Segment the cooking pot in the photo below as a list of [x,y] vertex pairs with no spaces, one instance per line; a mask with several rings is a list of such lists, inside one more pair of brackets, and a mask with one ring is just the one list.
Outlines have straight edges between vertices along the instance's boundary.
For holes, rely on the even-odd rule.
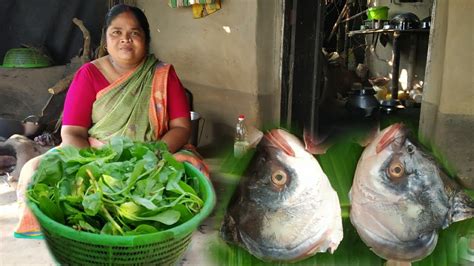
[[379,107],[379,103],[375,96],[375,90],[369,87],[357,87],[352,89],[349,93],[349,97],[346,103],[346,107],[354,116],[363,117],[368,117],[372,116]]
[[403,13],[395,16],[391,19],[390,24],[394,26],[396,29],[401,30],[417,29],[420,28],[420,20],[414,13],[408,12],[407,13]]
[[42,125],[40,122],[40,117],[35,115],[30,115],[24,119],[20,121],[20,120],[5,118],[0,118],[0,137],[4,138],[6,139],[15,134],[24,135],[28,137],[32,137],[36,135],[42,127]]
[[431,26],[431,16],[427,17],[421,21],[421,28],[424,29],[429,29]]

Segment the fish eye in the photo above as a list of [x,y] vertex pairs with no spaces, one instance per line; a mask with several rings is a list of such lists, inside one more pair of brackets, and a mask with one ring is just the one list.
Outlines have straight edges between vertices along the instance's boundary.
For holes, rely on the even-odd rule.
[[413,145],[408,145],[407,147],[407,151],[410,155],[414,153],[414,149]]
[[404,165],[400,162],[396,161],[398,162],[391,163],[387,170],[387,173],[390,178],[392,181],[396,181],[403,177],[405,173]]
[[281,187],[286,184],[288,180],[287,175],[286,173],[280,170],[277,170],[277,171],[273,173],[271,179],[272,183],[278,187]]

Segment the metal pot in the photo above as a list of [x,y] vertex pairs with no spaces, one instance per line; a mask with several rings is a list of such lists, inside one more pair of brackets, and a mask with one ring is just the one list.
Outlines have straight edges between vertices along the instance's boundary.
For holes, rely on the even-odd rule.
[[353,115],[360,117],[367,117],[372,116],[375,110],[377,110],[379,106],[379,102],[375,97],[375,92],[372,88],[368,87],[361,88],[353,88],[347,101],[346,106]]
[[42,125],[40,122],[40,117],[34,115],[30,115],[22,120],[11,119],[7,118],[0,118],[0,137],[7,139],[12,135],[17,134],[24,135],[28,137],[32,137],[36,135],[42,127]]
[[416,29],[420,28],[420,20],[414,13],[408,12],[406,13],[401,14],[394,16],[390,22],[396,29],[401,30],[405,30]]
[[27,117],[22,121],[24,129],[24,135],[28,137],[32,137],[38,134],[39,132],[43,127],[42,123],[40,123],[40,121],[41,117],[35,115],[31,115]]
[[[191,123],[191,135],[189,140],[189,144],[190,143],[196,147],[198,146],[200,138],[202,135],[202,131],[204,127],[205,119],[198,113],[194,111],[190,111]],[[200,122],[202,119],[202,124],[200,128]]]
[[424,29],[429,29],[431,26],[431,16],[424,18],[421,22],[421,28]]

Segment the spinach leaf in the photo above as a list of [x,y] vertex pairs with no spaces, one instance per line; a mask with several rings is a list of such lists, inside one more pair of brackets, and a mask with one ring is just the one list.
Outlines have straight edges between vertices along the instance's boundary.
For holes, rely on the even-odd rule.
[[82,203],[84,209],[87,214],[93,216],[97,214],[103,205],[102,198],[102,194],[99,190],[99,192],[95,192],[95,193],[84,196]]
[[64,223],[64,215],[62,210],[49,198],[44,196],[40,196],[39,199],[39,209],[49,217],[57,222],[65,224]]
[[151,200],[141,197],[137,196],[132,196],[133,201],[138,204],[148,209],[149,210],[154,210],[158,209],[158,205],[157,207]]
[[132,202],[128,202],[121,205],[118,209],[118,213],[124,217],[130,220],[135,221],[140,221],[151,220],[159,222],[167,225],[171,225],[177,222],[180,217],[180,213],[177,211],[169,209],[150,216],[144,216],[145,211],[146,209]]
[[146,224],[142,224],[138,226],[134,229],[134,230],[126,232],[126,235],[135,235],[153,233],[158,232],[158,230],[153,226]]
[[95,233],[99,233],[100,231],[85,221],[83,220],[79,220],[78,223],[78,228],[75,229],[80,230],[89,231]]
[[146,170],[150,170],[155,168],[157,164],[158,160],[157,156],[153,152],[149,150],[143,157],[145,164],[144,166]]
[[45,155],[41,161],[39,166],[32,178],[34,183],[43,183],[52,186],[56,183],[61,179],[63,175],[63,171],[60,156],[55,152],[50,152],[45,154]]

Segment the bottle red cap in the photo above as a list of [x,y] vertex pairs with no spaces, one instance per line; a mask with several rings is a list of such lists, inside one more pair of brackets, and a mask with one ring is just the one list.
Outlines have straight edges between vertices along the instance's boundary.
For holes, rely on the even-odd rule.
[[238,118],[241,119],[245,119],[245,117],[242,113],[241,116],[240,114]]

